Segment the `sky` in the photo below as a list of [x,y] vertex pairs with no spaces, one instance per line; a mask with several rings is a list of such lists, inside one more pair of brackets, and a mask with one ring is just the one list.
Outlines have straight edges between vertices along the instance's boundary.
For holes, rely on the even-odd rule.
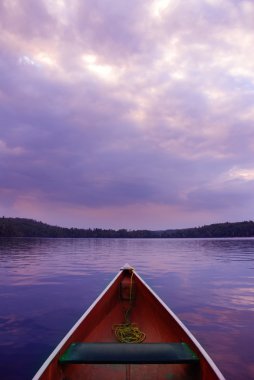
[[0,215],[8,217],[26,217],[61,226],[88,228],[166,229],[191,227],[214,223],[253,220],[254,206],[254,2],[246,0],[71,0],[1,0],[0,8]]

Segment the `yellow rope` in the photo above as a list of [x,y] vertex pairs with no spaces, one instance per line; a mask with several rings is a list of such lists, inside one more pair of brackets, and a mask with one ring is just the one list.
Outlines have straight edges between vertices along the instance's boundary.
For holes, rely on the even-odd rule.
[[121,324],[116,324],[112,326],[112,328],[118,341],[122,342],[123,343],[139,343],[143,342],[146,337],[145,333],[139,330],[138,326],[134,323],[131,323],[129,318],[129,314],[131,310],[132,306],[132,295],[133,281],[133,277],[134,271],[132,270],[131,278],[130,291],[129,302],[130,300],[129,307],[124,313],[125,317],[125,323]]
[[119,341],[123,343],[139,343],[143,342],[146,337],[145,333],[139,330],[138,326],[134,323],[131,323],[127,324],[121,324],[113,325],[112,327],[115,333],[115,335],[118,340]]
[[134,270],[130,271],[132,272],[131,277],[130,293],[130,304],[132,300],[132,294],[133,280]]

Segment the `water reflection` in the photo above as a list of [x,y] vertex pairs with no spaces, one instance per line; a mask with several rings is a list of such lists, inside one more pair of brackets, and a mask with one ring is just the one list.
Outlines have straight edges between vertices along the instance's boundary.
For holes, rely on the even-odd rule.
[[[234,380],[254,378],[254,369],[252,355],[254,348],[254,331],[252,325],[254,306],[253,266],[254,254],[254,239],[217,239],[153,240],[139,239],[135,240],[121,239],[0,239],[0,351],[1,359],[0,370],[6,380],[29,379],[56,344],[112,278],[125,261],[134,266],[138,271],[162,298],[181,318],[211,355],[227,378]],[[29,348],[30,355],[25,354]],[[12,363],[16,361],[15,368]]]

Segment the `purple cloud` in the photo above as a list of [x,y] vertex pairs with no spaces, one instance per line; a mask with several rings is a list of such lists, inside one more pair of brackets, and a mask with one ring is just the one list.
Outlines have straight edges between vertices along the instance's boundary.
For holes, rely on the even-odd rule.
[[[124,225],[119,220],[122,211],[126,213],[126,227],[167,228],[182,225],[217,221],[250,219],[253,212],[253,122],[254,62],[252,58],[253,36],[250,17],[254,12],[253,2],[201,1],[193,0],[184,5],[176,0],[166,1],[117,3],[84,1],[56,2],[26,0],[19,4],[8,0],[0,5],[0,24],[3,31],[0,38],[0,209],[6,215],[20,215],[27,209],[26,217],[38,217],[41,211],[45,221],[61,224],[62,217],[57,216],[65,213],[65,223],[71,225],[81,224],[81,215],[89,214],[93,225]],[[140,211],[138,223],[135,209]]]

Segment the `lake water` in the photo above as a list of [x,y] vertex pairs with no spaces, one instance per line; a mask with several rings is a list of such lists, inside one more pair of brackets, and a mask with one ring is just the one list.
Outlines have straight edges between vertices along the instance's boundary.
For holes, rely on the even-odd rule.
[[17,380],[30,379],[60,340],[115,275],[123,264],[129,262],[138,272],[180,318],[205,348],[228,380],[254,379],[254,239],[163,239],[159,240],[137,239],[25,239],[0,239],[0,378],[4,380]]

